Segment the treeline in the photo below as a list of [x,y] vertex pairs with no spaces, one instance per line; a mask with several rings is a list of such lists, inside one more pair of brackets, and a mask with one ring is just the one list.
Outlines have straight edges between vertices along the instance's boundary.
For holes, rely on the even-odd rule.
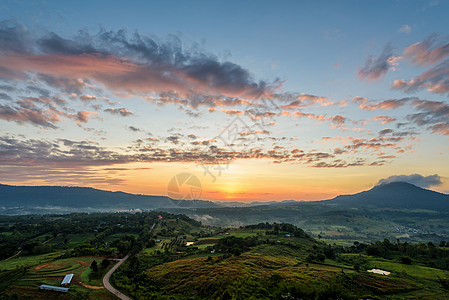
[[[150,243],[151,227],[161,216],[165,219],[176,218],[195,225],[200,223],[184,215],[177,215],[161,212],[144,212],[140,213],[95,213],[91,214],[83,213],[75,213],[64,215],[48,215],[0,216],[0,259],[7,258],[22,250],[21,255],[33,255],[47,253],[56,250],[67,249],[67,255],[113,255],[112,248],[117,247],[120,255],[128,251],[149,246],[145,243]],[[106,245],[105,240],[109,235],[118,233],[134,233],[140,237],[135,240],[126,240],[119,244],[111,245]],[[71,236],[88,233],[96,235],[87,242],[72,249],[67,245]],[[57,244],[51,243],[44,243],[44,240],[49,240],[61,236],[63,242]]]
[[256,237],[238,238],[240,237],[229,236],[231,237],[226,237],[219,240],[217,244],[213,247],[214,251],[226,253],[227,252],[237,256],[244,252],[248,251],[252,247],[253,247],[265,242]]
[[370,244],[366,244],[355,242],[353,246],[349,247],[349,252],[358,253],[366,253],[367,255],[388,258],[399,258],[403,264],[419,263],[431,267],[445,270],[449,270],[449,244],[443,241],[437,246],[431,242],[425,243],[412,244],[398,240],[394,243],[385,238],[384,241],[379,241]]
[[267,222],[265,223],[261,223],[253,225],[249,225],[240,227],[240,228],[253,229],[262,229],[266,230],[266,234],[269,235],[269,234],[276,235],[283,233],[289,234],[294,237],[306,238],[310,238],[311,237],[307,234],[300,228],[291,224],[287,223],[280,223],[280,224],[275,222],[271,224]]

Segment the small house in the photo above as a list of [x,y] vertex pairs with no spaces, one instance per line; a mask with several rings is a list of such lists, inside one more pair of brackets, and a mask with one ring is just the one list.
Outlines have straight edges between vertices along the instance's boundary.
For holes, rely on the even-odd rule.
[[70,284],[72,279],[74,275],[75,274],[69,274],[65,275],[65,276],[61,283],[62,286],[66,286]]

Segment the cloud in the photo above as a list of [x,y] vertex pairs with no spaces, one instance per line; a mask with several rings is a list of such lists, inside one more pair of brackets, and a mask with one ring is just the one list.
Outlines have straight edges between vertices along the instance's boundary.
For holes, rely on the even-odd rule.
[[365,97],[361,97],[357,96],[352,99],[355,103],[360,103],[359,107],[363,110],[371,111],[376,110],[385,110],[394,109],[403,106],[407,103],[412,100],[419,99],[417,98],[410,98],[392,99],[384,100],[380,102],[376,103],[373,103]]
[[407,115],[405,118],[420,126],[427,126],[427,129],[434,133],[448,135],[449,119],[449,105],[439,101],[419,100],[415,100],[411,102],[419,112],[417,113]]
[[383,115],[381,116],[377,116],[373,117],[373,120],[376,121],[380,121],[382,125],[391,123],[395,121],[396,121],[396,119],[388,116],[383,116]]
[[[91,84],[88,80],[79,78],[68,78],[64,77],[38,73],[37,75],[37,79],[52,87],[60,90],[67,94],[79,94],[83,93],[85,89],[91,85]],[[91,100],[89,99],[82,99],[80,100]]]
[[383,136],[391,133],[394,131],[391,129],[384,129],[380,131],[379,132],[379,136]]
[[395,89],[410,93],[423,89],[427,89],[429,92],[442,94],[449,93],[449,58],[449,43],[440,41],[443,40],[434,34],[425,40],[414,44],[406,48],[403,53],[404,58],[419,66],[424,67],[433,66],[419,75],[409,80],[403,79],[397,79],[392,82],[392,88]]
[[228,115],[232,115],[230,116],[237,115],[242,115],[245,113],[242,111],[230,109],[221,109],[221,111]]
[[66,107],[66,101],[58,97],[27,97],[23,98],[19,98],[14,104],[4,105],[0,105],[0,119],[8,121],[12,121],[22,125],[27,123],[45,128],[55,129],[57,128],[56,123],[60,122],[65,118],[75,119],[75,124],[86,123],[89,115],[96,113],[94,112],[82,111],[74,114],[72,109]]
[[103,111],[106,112],[113,114],[118,115],[125,117],[133,115],[134,113],[125,108],[108,108]]
[[338,128],[342,127],[345,123],[346,122],[346,118],[340,115],[336,115],[338,116],[329,117],[328,119],[332,121],[333,125],[333,128]]
[[292,110],[302,108],[313,105],[318,104],[321,106],[330,106],[336,104],[326,97],[319,96],[303,93],[285,93],[283,94],[274,94],[271,98],[284,102],[290,102],[286,105],[281,105],[280,108],[288,110]]
[[426,66],[434,64],[439,62],[443,59],[449,56],[449,43],[444,43],[440,45],[434,45],[438,43],[437,36],[433,35],[422,42],[416,43],[406,48],[403,53],[405,58],[409,59],[415,64],[422,66]]
[[38,78],[50,85],[65,91],[80,94],[86,86],[86,82],[99,84],[109,90],[132,95],[153,96],[154,93],[159,94],[175,92],[185,99],[207,97],[203,99],[197,99],[193,102],[207,104],[208,97],[224,98],[231,97],[258,98],[272,93],[281,83],[277,79],[272,82],[254,80],[249,71],[237,64],[227,61],[221,61],[215,56],[200,50],[197,46],[190,49],[184,47],[177,36],[163,43],[138,33],[129,36],[125,30],[113,31],[102,30],[94,35],[86,31],[80,31],[79,35],[72,38],[64,38],[52,32],[38,36],[35,32],[27,31],[19,25],[11,23],[6,24],[0,23],[0,75],[11,79],[25,77],[30,73],[36,73]]
[[391,176],[385,179],[381,179],[377,184],[377,185],[386,184],[394,182],[406,182],[424,188],[429,188],[429,187],[438,185],[442,184],[441,178],[440,176],[436,174],[427,176],[423,176],[419,174],[412,174],[410,175],[397,175]]
[[83,101],[91,101],[99,99],[95,96],[87,94],[80,96],[80,99]]
[[433,125],[427,128],[433,132],[431,133],[436,133],[449,136],[449,123],[445,123],[441,122]]
[[408,93],[411,93],[421,89],[426,89],[430,92],[440,94],[449,93],[449,60],[447,60],[425,71],[418,76],[409,80],[399,79],[392,81],[392,88],[394,89],[401,90]]
[[371,81],[379,79],[384,76],[391,67],[390,63],[393,56],[392,49],[390,45],[386,45],[381,54],[377,58],[372,55],[368,57],[363,67],[359,69],[357,75],[360,80],[366,80]]
[[[70,169],[79,170],[99,166],[106,166],[140,162],[150,163],[154,162],[179,163],[202,163],[203,165],[223,163],[229,163],[235,160],[250,159],[264,159],[271,160],[275,163],[298,163],[314,167],[349,167],[363,165],[369,165],[373,162],[365,158],[355,158],[352,154],[348,161],[343,158],[336,158],[336,155],[344,155],[347,151],[320,152],[315,150],[306,151],[299,149],[290,150],[280,146],[267,150],[258,147],[246,148],[242,150],[223,148],[217,145],[217,139],[200,140],[192,141],[192,139],[183,140],[181,135],[174,135],[160,139],[153,138],[139,139],[125,149],[106,148],[95,142],[86,140],[79,141],[66,139],[56,139],[52,140],[44,139],[39,140],[33,139],[17,138],[9,136],[0,136],[0,165],[4,168],[26,168],[32,172],[43,167],[54,170],[63,169],[68,173]],[[377,139],[378,143],[383,143],[382,139]]]
[[410,34],[412,30],[410,26],[406,24],[405,24],[401,26],[398,31],[400,33]]
[[8,121],[14,121],[20,124],[27,123],[47,128],[51,128],[53,129],[57,128],[55,124],[60,121],[59,112],[55,110],[49,109],[30,108],[22,107],[18,107],[20,108],[4,105],[0,105],[0,119]]
[[142,130],[141,129],[134,126],[129,126],[127,127],[130,131],[137,132],[141,132]]
[[8,94],[4,93],[0,93],[0,100],[6,100],[11,101],[12,99]]
[[83,123],[87,123],[88,121],[89,116],[93,114],[98,114],[97,112],[93,111],[81,111],[77,113],[75,119],[77,124]]

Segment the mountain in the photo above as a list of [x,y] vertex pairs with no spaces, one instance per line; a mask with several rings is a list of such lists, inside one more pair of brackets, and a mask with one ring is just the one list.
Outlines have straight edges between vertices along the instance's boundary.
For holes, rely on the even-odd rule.
[[134,210],[151,210],[165,208],[209,208],[220,207],[220,205],[210,201],[196,200],[191,201],[181,200],[174,200],[165,196],[155,196],[139,195],[121,192],[113,192],[84,187],[42,186],[13,186],[0,184],[0,214],[47,213],[53,212],[57,213],[80,212]]
[[386,184],[378,185],[367,191],[351,195],[341,195],[329,200],[323,201],[323,203],[344,207],[359,208],[381,208],[404,209],[421,209],[439,211],[449,211],[449,195],[433,191],[415,186],[415,185],[404,182],[394,182]]
[[0,214],[58,213],[108,211],[122,211],[168,209],[208,209],[212,211],[218,208],[241,208],[260,207],[260,209],[277,209],[285,215],[285,208],[296,206],[302,207],[313,205],[327,206],[345,209],[350,208],[365,208],[408,209],[422,209],[443,212],[449,212],[449,195],[436,192],[403,182],[395,182],[387,184],[379,185],[367,191],[351,195],[342,195],[330,200],[307,202],[288,200],[280,202],[264,202],[242,203],[237,202],[227,203],[198,200],[174,200],[164,196],[157,196],[139,195],[122,192],[113,192],[85,187],[39,186],[13,186],[0,184]]

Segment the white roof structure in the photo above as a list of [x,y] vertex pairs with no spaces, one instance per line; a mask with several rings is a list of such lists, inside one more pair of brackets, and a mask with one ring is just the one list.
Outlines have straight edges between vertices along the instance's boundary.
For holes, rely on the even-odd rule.
[[62,279],[61,285],[65,286],[70,284],[71,281],[74,275],[75,274],[69,274],[65,275],[65,276],[63,280]]
[[69,288],[67,288],[55,286],[48,285],[42,284],[41,286],[40,284],[40,289],[45,290],[49,290],[63,292],[68,292],[69,290]]
[[378,269],[370,269],[372,270],[367,270],[367,272],[369,272],[382,275],[387,275],[391,274],[391,272]]

